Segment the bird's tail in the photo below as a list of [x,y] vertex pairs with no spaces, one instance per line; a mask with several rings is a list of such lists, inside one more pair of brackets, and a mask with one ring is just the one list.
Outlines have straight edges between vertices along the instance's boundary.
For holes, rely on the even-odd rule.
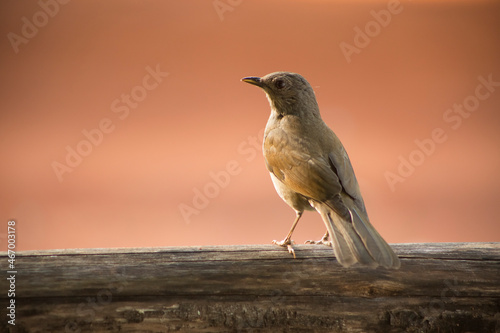
[[343,199],[350,212],[350,219],[344,218],[339,215],[326,203],[319,203],[314,206],[321,215],[329,233],[335,255],[340,264],[346,267],[350,266],[356,263],[366,266],[374,267],[381,266],[388,268],[396,269],[400,267],[400,263],[399,259],[390,247],[371,224],[366,213],[361,211],[354,203],[350,197],[345,197]]

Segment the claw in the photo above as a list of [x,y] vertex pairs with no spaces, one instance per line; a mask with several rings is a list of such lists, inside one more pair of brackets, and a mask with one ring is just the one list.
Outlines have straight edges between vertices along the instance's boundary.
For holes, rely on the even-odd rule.
[[322,245],[331,246],[331,242],[326,240],[321,240],[315,241],[311,240],[307,240],[306,242],[305,240],[305,244]]
[[296,258],[295,252],[292,246],[293,241],[291,241],[286,239],[282,241],[278,241],[274,240],[271,243],[282,247],[286,247],[289,253],[293,255],[294,258]]
[[309,240],[305,241],[305,244],[309,244],[320,245],[332,246],[332,245],[331,241],[328,241],[329,236],[327,232],[321,239],[317,241]]

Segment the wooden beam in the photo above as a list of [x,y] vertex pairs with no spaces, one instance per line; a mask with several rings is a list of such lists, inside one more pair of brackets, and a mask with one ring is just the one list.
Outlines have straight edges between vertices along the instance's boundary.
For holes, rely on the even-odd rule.
[[[500,332],[500,243],[421,243],[392,245],[402,262],[401,270],[355,268],[345,269],[337,263],[330,248],[312,245],[296,245],[296,260],[284,249],[269,245],[180,247],[127,249],[100,249],[25,251],[16,254],[16,332],[304,332]],[[4,277],[1,281],[1,304],[7,304],[8,281]],[[1,332],[13,329],[4,317],[0,325]],[[0,251],[0,262],[7,263],[7,254]]]

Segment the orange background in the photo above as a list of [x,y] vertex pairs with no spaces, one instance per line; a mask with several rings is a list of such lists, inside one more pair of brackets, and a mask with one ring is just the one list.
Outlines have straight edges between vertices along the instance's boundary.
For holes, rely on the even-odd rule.
[[[500,2],[489,1],[402,1],[385,27],[377,26],[372,11],[387,10],[387,1],[175,1],[87,0],[55,5],[55,0],[36,2],[3,1],[1,6],[0,66],[2,85],[0,92],[0,147],[1,151],[0,250],[5,250],[7,220],[17,220],[17,250],[92,247],[131,247],[266,243],[286,236],[295,214],[275,193],[260,151],[261,136],[270,110],[263,91],[239,81],[243,76],[260,76],[279,70],[299,72],[314,86],[323,118],[342,140],[352,160],[372,222],[388,242],[500,241],[500,86],[495,89],[456,129],[442,118],[446,110],[474,95],[481,76],[500,82]],[[112,127],[72,171],[63,173],[59,182],[52,163],[66,164],[67,146],[85,148],[83,130],[92,131],[105,119]],[[401,156],[406,159],[422,157],[414,140],[429,141],[435,128],[441,128],[447,139],[435,147],[392,191],[385,177],[386,171],[397,174]],[[321,237],[325,229],[317,212],[307,212],[293,236],[297,243]],[[363,31],[367,25],[372,29],[369,43],[351,55],[349,64],[341,49],[341,43],[355,45],[356,26]],[[140,90],[149,68],[169,73],[153,90]],[[23,25],[38,19],[39,26],[35,35],[14,47],[8,36],[23,35]],[[208,190],[211,197],[198,203],[197,213],[184,218],[179,207],[193,206],[196,191]],[[119,99],[133,92],[142,99],[124,118],[126,105]],[[234,173],[215,186],[211,176],[226,169],[231,160]],[[122,111],[115,113],[112,104],[117,98]],[[43,2],[53,16],[41,13]],[[156,81],[145,79],[150,88]]]

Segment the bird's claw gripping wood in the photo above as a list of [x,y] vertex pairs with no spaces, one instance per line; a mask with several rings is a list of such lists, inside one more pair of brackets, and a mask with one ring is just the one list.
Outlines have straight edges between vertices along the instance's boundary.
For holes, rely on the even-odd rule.
[[295,252],[292,246],[293,241],[292,241],[288,239],[283,239],[285,240],[279,241],[273,240],[272,243],[273,244],[283,247],[285,247],[287,248],[289,253],[293,255],[294,258],[296,258]]
[[323,245],[325,245],[329,247],[333,246],[332,245],[331,241],[327,240],[329,239],[329,235],[327,231],[324,236],[319,240],[317,241],[309,240],[305,241],[305,244]]

